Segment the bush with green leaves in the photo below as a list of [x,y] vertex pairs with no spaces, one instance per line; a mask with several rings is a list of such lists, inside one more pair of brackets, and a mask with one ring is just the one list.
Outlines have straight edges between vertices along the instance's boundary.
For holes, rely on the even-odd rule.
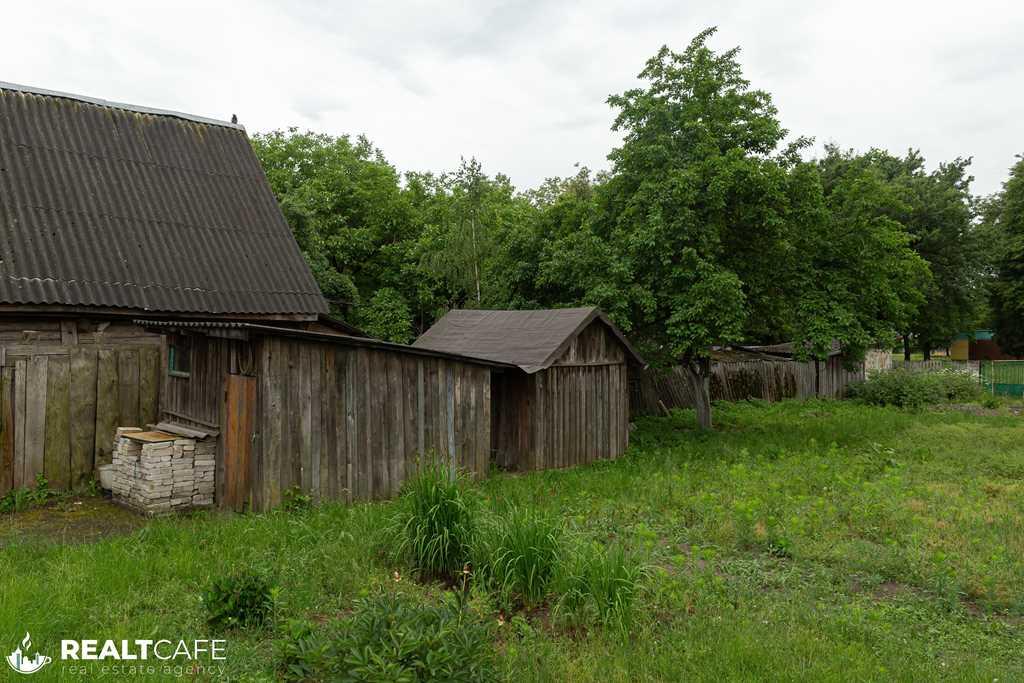
[[647,570],[619,544],[606,547],[596,543],[579,546],[569,557],[561,582],[560,590],[561,596],[556,607],[557,613],[571,621],[582,624],[599,623],[607,627],[625,630],[632,621],[635,600]]
[[202,597],[202,601],[207,613],[207,622],[215,628],[250,627],[261,627],[269,621],[273,613],[277,591],[269,577],[262,573],[250,571],[240,571],[214,578]]
[[404,484],[397,506],[383,537],[387,551],[395,561],[405,563],[424,580],[455,580],[470,562],[477,515],[478,504],[468,489],[463,475],[452,473],[445,464],[431,459],[423,465],[418,473]]
[[491,516],[482,521],[474,542],[472,567],[474,580],[489,590],[493,591],[504,608],[533,607],[545,600],[562,561],[562,543],[560,527],[552,518],[528,508],[510,507],[505,514]]
[[378,681],[452,681],[485,682],[499,679],[492,634],[482,620],[469,611],[456,596],[447,593],[440,605],[425,605],[406,595],[379,593],[356,602],[353,614],[325,632],[317,632],[308,624],[293,624],[278,645],[278,675],[285,680]]
[[978,378],[970,373],[951,368],[937,371],[928,371],[899,368],[890,370],[872,373],[865,381],[853,384],[849,388],[850,397],[875,405],[888,405],[916,409],[929,405],[947,402],[969,402],[979,400],[983,397],[983,388]]

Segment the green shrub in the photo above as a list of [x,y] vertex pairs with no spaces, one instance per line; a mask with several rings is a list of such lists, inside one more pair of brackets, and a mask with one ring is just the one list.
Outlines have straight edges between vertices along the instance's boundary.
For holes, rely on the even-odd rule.
[[306,624],[293,625],[278,647],[278,674],[286,680],[378,681],[495,681],[498,677],[492,637],[487,627],[469,612],[450,594],[440,606],[423,605],[406,596],[381,593],[357,602],[353,614],[331,629],[331,634],[317,634]]
[[504,608],[535,607],[547,597],[550,585],[557,572],[561,559],[561,530],[553,519],[526,508],[511,507],[505,514],[490,518],[483,523],[475,539],[472,564],[474,579],[487,589],[495,592]]
[[938,376],[938,380],[947,400],[954,402],[971,402],[981,400],[984,395],[984,389],[978,378],[967,372],[950,369],[945,369],[937,373],[932,373]]
[[207,622],[215,628],[246,627],[259,627],[267,623],[273,611],[277,590],[265,574],[251,572],[237,572],[214,579],[201,598],[207,612]]
[[850,397],[875,405],[889,405],[916,409],[928,405],[946,402],[966,402],[978,400],[982,397],[983,392],[979,379],[968,373],[951,368],[938,371],[926,371],[898,368],[892,370],[872,373],[865,381],[852,384],[849,390]]
[[419,472],[405,483],[394,514],[383,536],[389,553],[394,560],[405,563],[425,579],[454,580],[470,561],[477,506],[467,490],[462,476],[452,476],[444,464],[435,461],[424,465]]
[[578,548],[571,556],[562,580],[561,595],[556,611],[578,623],[588,623],[596,621],[605,626],[625,630],[632,621],[635,600],[646,572],[642,566],[619,545],[607,547],[595,543]]

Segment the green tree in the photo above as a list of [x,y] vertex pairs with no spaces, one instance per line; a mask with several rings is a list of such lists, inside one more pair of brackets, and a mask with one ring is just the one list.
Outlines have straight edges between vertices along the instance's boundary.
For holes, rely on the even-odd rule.
[[494,259],[500,244],[522,226],[529,225],[532,211],[529,202],[517,192],[505,175],[487,176],[476,159],[464,160],[457,171],[436,176],[432,174],[410,174],[407,181],[422,228],[415,247],[414,256],[420,270],[432,285],[435,313],[454,307],[507,307],[508,289],[498,273],[492,272]]
[[998,212],[994,221],[995,227],[1002,236],[1002,254],[998,261],[998,274],[991,287],[991,306],[997,341],[1005,352],[1015,355],[1024,355],[1024,157],[1019,157],[1019,161],[1011,168],[1009,179],[1005,182],[998,200]]
[[407,302],[400,292],[390,287],[385,287],[377,290],[366,305],[360,308],[358,323],[363,330],[372,337],[399,343],[407,343],[411,341],[412,335],[411,316]]
[[954,336],[972,325],[984,304],[983,282],[986,265],[984,244],[975,222],[974,200],[970,194],[969,158],[940,164],[933,172],[926,172],[924,160],[917,151],[911,149],[903,159],[876,148],[860,155],[828,145],[825,157],[819,162],[827,192],[831,192],[842,183],[873,176],[872,182],[884,186],[874,202],[876,215],[898,222],[910,237],[910,246],[928,265],[931,277],[920,282],[920,306],[901,330],[908,359],[913,339],[928,359],[931,350],[945,344]]
[[818,358],[837,339],[850,359],[857,359],[873,343],[892,343],[896,333],[909,325],[924,301],[924,292],[931,280],[926,262],[910,248],[913,238],[895,216],[905,208],[896,189],[876,167],[868,166],[851,170],[832,178],[826,163],[820,181],[827,216],[795,233],[799,253],[806,255],[798,264],[796,277],[786,279],[795,292],[797,329],[793,336]]
[[409,199],[401,189],[397,172],[366,138],[335,137],[293,129],[253,135],[252,143],[301,249],[334,313],[356,320],[361,317],[359,307],[383,287],[393,287],[408,298],[408,280],[403,277],[418,230]]
[[709,354],[711,346],[744,340],[795,340],[802,354],[824,356],[836,338],[856,355],[871,339],[905,322],[915,307],[914,288],[927,269],[907,246],[909,239],[899,223],[872,212],[873,192],[881,188],[872,175],[842,184],[827,198],[817,166],[799,161],[799,151],[810,143],[802,137],[785,146],[786,132],[768,93],[750,87],[737,60],[738,48],[717,54],[706,45],[714,29],[700,33],[681,54],[662,47],[640,74],[645,86],[608,98],[618,113],[613,128],[623,134],[623,144],[611,153],[612,169],[607,179],[595,188],[593,212],[581,211],[580,228],[558,234],[545,246],[538,277],[540,284],[560,290],[562,299],[600,305],[640,342],[649,358],[668,364],[682,364],[691,383],[701,426],[710,427]]

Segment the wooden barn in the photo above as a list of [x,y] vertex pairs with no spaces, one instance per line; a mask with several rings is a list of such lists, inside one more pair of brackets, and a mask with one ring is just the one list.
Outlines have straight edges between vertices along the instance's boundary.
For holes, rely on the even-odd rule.
[[[164,346],[161,335],[135,324],[132,319],[246,321],[326,331],[353,332],[346,325],[323,319],[328,307],[288,228],[243,128],[236,124],[8,84],[0,83],[0,496],[12,487],[32,486],[40,474],[55,488],[75,487],[89,481],[97,464],[109,462],[114,430],[118,425],[143,425],[160,419],[160,387],[167,368],[180,377],[189,374],[188,346]],[[188,425],[193,414],[167,415]]]
[[629,444],[629,370],[645,364],[617,327],[596,307],[528,311],[452,310],[413,343],[416,348],[450,352],[516,366],[518,370],[493,372],[491,391],[491,446],[496,464],[506,469],[531,470],[567,467],[620,456]]
[[490,467],[492,374],[518,370],[516,366],[359,337],[314,332],[241,322],[229,323],[139,321],[145,328],[168,335],[169,344],[191,348],[191,369],[187,376],[171,372],[165,375],[163,412],[168,419],[182,416],[219,434],[221,446],[217,464],[217,502],[223,508],[264,510],[278,505],[293,486],[316,500],[363,500],[393,497],[423,455],[438,457],[475,477],[485,477]]

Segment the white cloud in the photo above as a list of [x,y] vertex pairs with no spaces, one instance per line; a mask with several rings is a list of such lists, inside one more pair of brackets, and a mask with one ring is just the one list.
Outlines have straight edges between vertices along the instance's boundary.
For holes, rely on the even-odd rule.
[[477,155],[489,172],[506,172],[521,188],[535,185],[548,176],[570,174],[575,161],[600,169],[615,142],[606,96],[632,86],[645,60],[664,42],[679,49],[708,24],[721,27],[712,44],[722,49],[740,44],[746,73],[756,86],[773,93],[785,125],[793,132],[849,147],[920,148],[931,164],[958,156],[974,156],[975,192],[996,191],[1016,153],[1024,152],[1024,5],[1017,2],[872,2],[850,3],[726,1],[699,6],[668,0],[621,2],[479,2],[341,3],[322,1],[276,3],[267,1],[242,3],[36,2],[6,6],[0,52],[0,79],[226,119],[235,113],[251,132],[298,125],[332,133],[366,133],[401,170],[442,170],[454,167],[461,156]]

